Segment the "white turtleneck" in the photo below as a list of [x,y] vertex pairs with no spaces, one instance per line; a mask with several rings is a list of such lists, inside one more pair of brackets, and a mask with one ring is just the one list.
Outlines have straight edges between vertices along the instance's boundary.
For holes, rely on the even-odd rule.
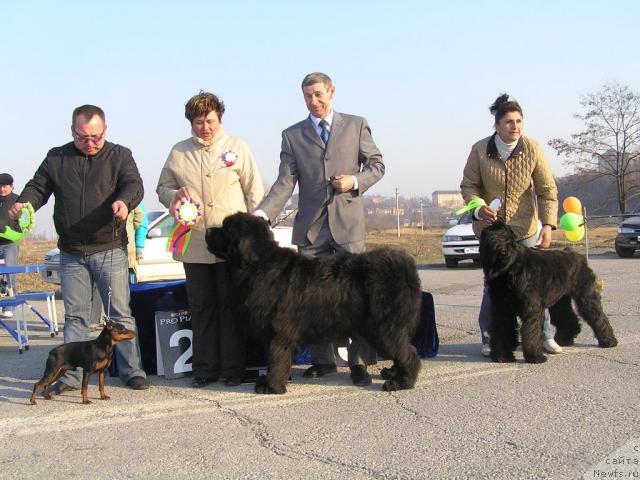
[[501,138],[499,134],[496,134],[494,138],[495,138],[495,143],[498,151],[503,161],[507,160],[515,148],[518,142],[518,140],[511,143],[505,143]]

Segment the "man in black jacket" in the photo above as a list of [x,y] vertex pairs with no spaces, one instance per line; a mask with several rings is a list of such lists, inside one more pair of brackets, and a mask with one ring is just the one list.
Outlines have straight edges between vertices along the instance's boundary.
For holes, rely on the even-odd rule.
[[[64,342],[87,340],[90,336],[91,291],[94,281],[98,286],[105,310],[113,321],[121,323],[128,329],[136,331],[136,326],[129,305],[126,222],[127,214],[139,204],[143,196],[143,184],[130,150],[105,140],[107,128],[104,113],[100,107],[85,105],[74,109],[71,130],[74,141],[50,150],[32,179],[27,184],[9,213],[12,218],[17,218],[24,202],[30,202],[36,211],[46,203],[52,193],[55,197],[54,222],[59,237],[61,286],[65,309]],[[119,374],[124,383],[134,389],[145,389],[149,386],[142,368],[138,343],[135,339],[117,343],[115,351]],[[80,387],[82,373],[79,369],[67,372],[51,390],[53,394]]]
[[[5,227],[12,227],[16,230],[16,222],[9,219],[9,211],[19,196],[13,192],[13,177],[7,173],[2,173],[0,176],[0,231],[5,232]],[[1,236],[0,238],[0,259],[8,266],[12,266],[17,264],[19,252],[19,244]],[[11,287],[13,294],[17,293],[15,275],[9,273],[8,278],[8,284],[4,283],[4,278],[2,288]],[[6,318],[12,318],[14,307],[7,307],[2,309],[2,316]]]

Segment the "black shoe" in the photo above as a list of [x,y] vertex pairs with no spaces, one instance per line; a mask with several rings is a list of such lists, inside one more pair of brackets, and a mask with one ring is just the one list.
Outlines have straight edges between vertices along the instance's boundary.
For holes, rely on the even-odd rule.
[[126,385],[132,389],[137,390],[144,390],[148,389],[150,385],[149,384],[146,378],[141,376],[135,376],[131,378],[126,382]]
[[351,378],[355,386],[364,387],[369,386],[372,382],[372,378],[368,373],[365,366],[361,365],[355,365],[350,367],[351,373]]
[[335,373],[337,372],[337,368],[335,364],[315,364],[310,367],[304,371],[303,376],[309,378],[322,377],[328,374]]
[[226,387],[234,387],[240,385],[242,382],[242,378],[232,377],[228,378],[227,378],[224,383]]
[[54,395],[59,395],[65,392],[78,390],[77,388],[73,387],[70,386],[61,381],[57,381],[57,382],[50,386],[48,390],[49,394]]
[[217,378],[194,377],[193,377],[191,385],[191,387],[196,388],[201,388],[205,387],[211,383],[217,381]]

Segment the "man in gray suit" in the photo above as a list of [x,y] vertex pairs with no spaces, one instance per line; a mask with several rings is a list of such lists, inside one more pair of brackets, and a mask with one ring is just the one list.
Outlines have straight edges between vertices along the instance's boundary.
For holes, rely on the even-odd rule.
[[[291,196],[297,183],[299,187],[298,211],[294,221],[292,241],[301,253],[309,257],[323,257],[339,252],[362,253],[365,249],[365,224],[362,194],[383,177],[385,169],[381,154],[373,141],[367,121],[361,117],[339,113],[332,110],[331,104],[335,94],[335,86],[326,74],[317,72],[306,75],[302,83],[302,92],[310,115],[304,120],[286,129],[282,134],[279,175],[268,194],[259,205],[255,213],[273,222]],[[366,368],[366,359],[376,352],[361,338],[354,338],[348,348],[351,377],[355,385],[366,386],[372,382]],[[337,371],[333,344],[312,346],[311,350],[313,365],[304,372],[305,377],[320,377]]]

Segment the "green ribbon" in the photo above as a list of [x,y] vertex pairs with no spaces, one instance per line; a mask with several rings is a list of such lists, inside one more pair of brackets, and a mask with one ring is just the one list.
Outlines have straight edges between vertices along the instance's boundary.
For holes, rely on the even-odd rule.
[[484,206],[486,206],[486,202],[481,198],[477,197],[473,197],[468,203],[465,207],[462,208],[455,212],[457,216],[461,215],[468,211]]

